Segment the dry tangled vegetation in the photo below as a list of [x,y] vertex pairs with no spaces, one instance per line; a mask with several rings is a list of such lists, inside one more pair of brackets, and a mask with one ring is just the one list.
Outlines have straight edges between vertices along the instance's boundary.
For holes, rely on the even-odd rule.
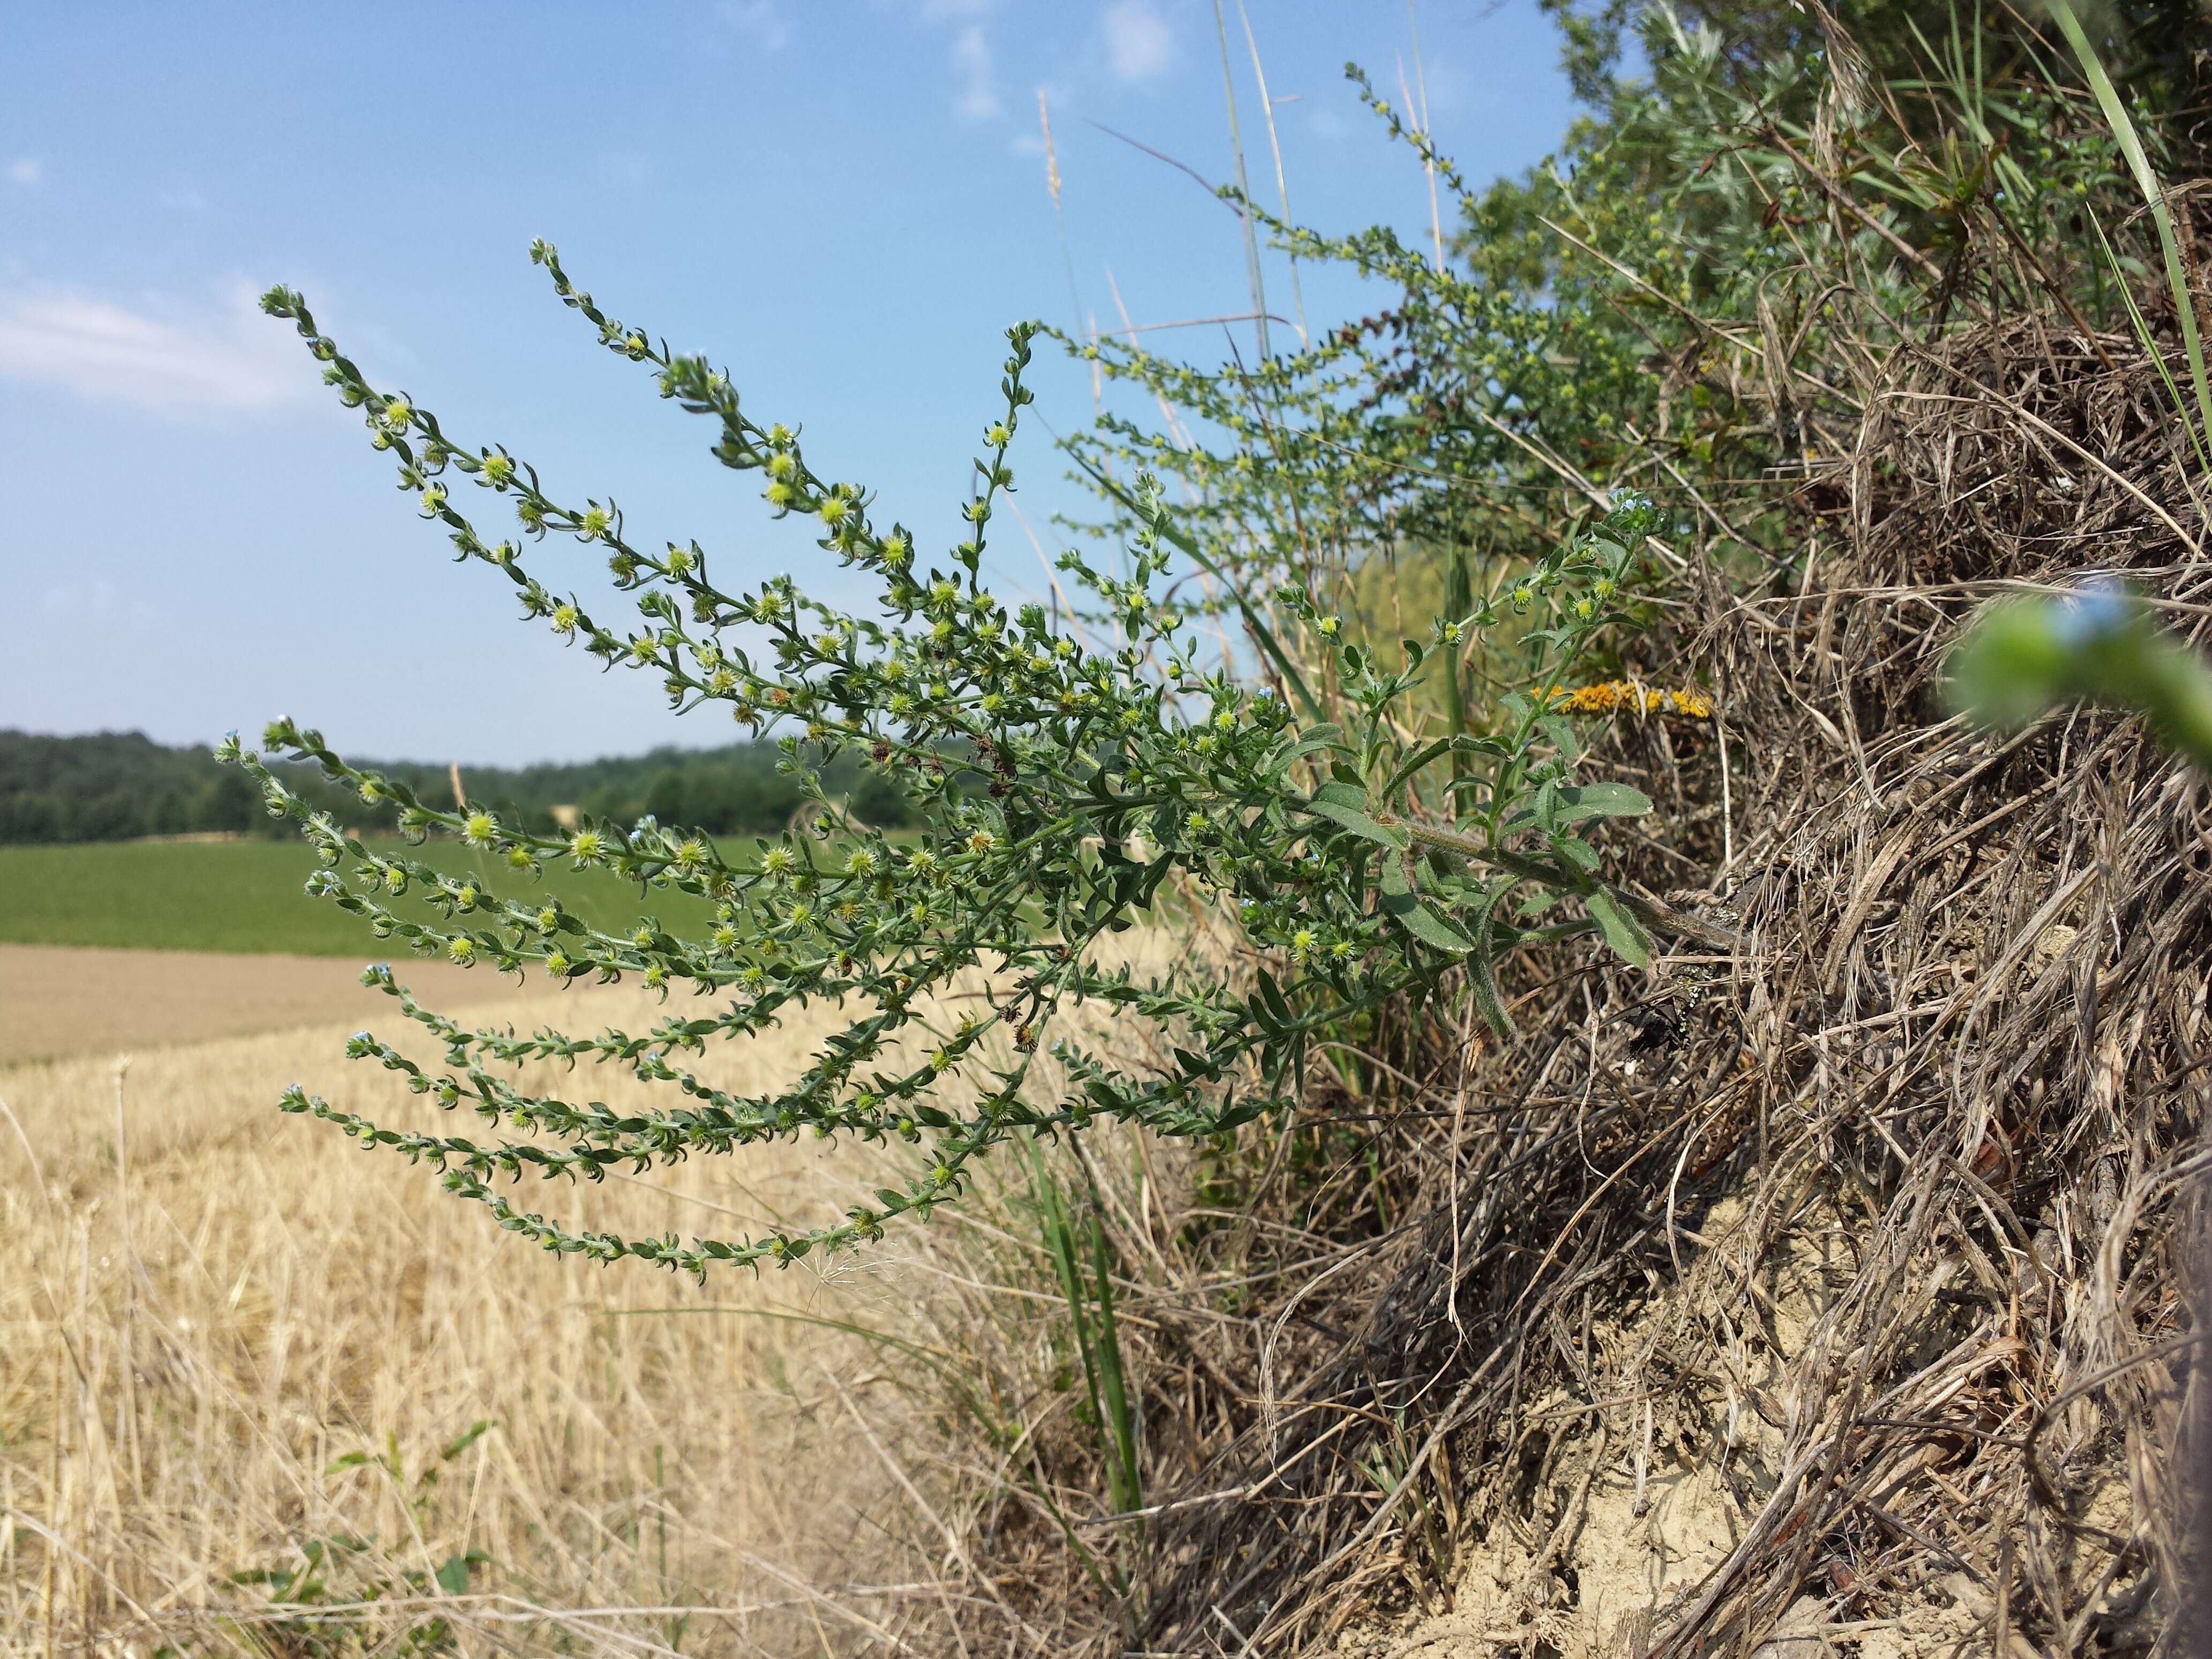
[[[2019,1654],[2148,1652],[2172,1610],[2188,1316],[2179,1269],[2204,1092],[2209,832],[2204,787],[2123,719],[2083,713],[2000,741],[1944,719],[1931,693],[1944,645],[1984,595],[2100,564],[2126,568],[2179,619],[2203,617],[2212,566],[2142,348],[2020,321],[1894,356],[1806,422],[1805,557],[1757,589],[1682,572],[1688,606],[1649,642],[1650,678],[1726,687],[1715,727],[1620,720],[1620,765],[1667,809],[1631,867],[1642,884],[1741,940],[1665,957],[1650,977],[1564,952],[1520,1002],[1517,1039],[1411,1022],[1338,1060],[1297,1127],[1188,1152],[1115,1139],[1062,1158],[1097,1195],[1143,1421],[1143,1507],[1109,1520],[1059,1296],[1018,1191],[833,1277],[774,1276],[734,1315],[665,1279],[565,1268],[507,1244],[417,1175],[268,1114],[269,1079],[334,1053],[330,1036],[242,1039],[144,1057],[125,1077],[121,1168],[109,1065],[70,1060],[9,1073],[4,1498],[0,1612],[16,1649],[289,1654],[385,1650],[434,1618],[469,1650],[1274,1653],[1431,1656],[1839,1652],[1901,1659],[1975,1643]],[[796,1152],[765,1170],[685,1167],[674,1183],[694,1199],[755,1210],[836,1204],[862,1171]],[[294,1572],[314,1539],[356,1539],[307,1607],[247,1569]],[[596,1201],[675,1225],[665,1194],[616,1185]],[[795,1313],[866,1325],[873,1339],[766,1316]],[[489,1559],[443,1586],[436,1571],[474,1547]],[[483,1419],[495,1425],[441,1465],[437,1453]]]
[[[1677,950],[1645,978],[1595,957],[1561,955],[1516,1010],[1521,1035],[1500,1045],[1473,1022],[1382,1033],[1362,1090],[1316,1099],[1314,1113],[1373,1125],[1358,1165],[1261,1185],[1257,1211],[1312,1230],[1308,1255],[1229,1316],[1204,1273],[1145,1299],[1152,1431],[1143,1651],[1460,1656],[1699,1654],[2127,1654],[2153,1649],[2187,1579],[2182,1526],[2191,1195],[2203,1172],[2212,817],[2204,783],[2126,720],[2084,711],[1998,739],[1943,714],[1939,664],[1966,617],[1991,593],[2121,568],[2191,631],[2212,612],[2206,520],[2164,392],[2140,343],[2028,318],[1868,358],[1863,385],[1822,386],[1780,350],[1739,367],[1796,403],[1805,459],[1787,486],[1805,524],[1801,558],[1745,589],[1692,559],[1677,588],[1691,603],[1648,642],[1650,679],[1724,687],[1724,719],[1707,735],[1625,719],[1611,738],[1670,826],[1633,854],[1641,883],[1738,936],[1733,951]],[[1367,1237],[1346,1237],[1327,1213],[1332,1188],[1379,1193]]]

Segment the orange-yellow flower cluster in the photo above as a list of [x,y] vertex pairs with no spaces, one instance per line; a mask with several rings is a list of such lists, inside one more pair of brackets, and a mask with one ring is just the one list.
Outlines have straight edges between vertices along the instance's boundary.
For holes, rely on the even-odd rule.
[[1710,719],[1715,711],[1712,700],[1702,692],[1653,688],[1626,681],[1613,681],[1573,689],[1554,686],[1549,689],[1554,708],[1574,714],[1604,714],[1625,709],[1649,714],[1672,714],[1692,719]]

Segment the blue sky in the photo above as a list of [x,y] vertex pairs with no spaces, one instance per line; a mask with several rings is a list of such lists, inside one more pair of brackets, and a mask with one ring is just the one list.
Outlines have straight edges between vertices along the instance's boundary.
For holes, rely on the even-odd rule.
[[[374,380],[405,389],[471,444],[498,441],[540,466],[557,497],[616,496],[643,544],[694,537],[745,580],[787,568],[822,592],[840,591],[817,549],[761,516],[757,483],[711,463],[702,427],[657,400],[645,375],[600,352],[524,255],[540,234],[613,313],[727,365],[758,417],[802,423],[817,469],[867,483],[933,547],[952,541],[975,436],[992,416],[1004,327],[1023,317],[1148,325],[1249,310],[1237,222],[1188,178],[1100,131],[1113,126],[1219,180],[1231,163],[1212,0],[673,0],[657,5],[40,6],[15,15],[0,59],[0,726],[59,732],[127,728],[185,743],[293,714],[355,754],[508,763],[730,739],[708,714],[676,721],[643,677],[611,676],[518,620],[502,580],[452,562],[286,329],[252,308],[270,282],[296,285]],[[1429,199],[1419,164],[1384,140],[1341,77],[1354,58],[1390,94],[1419,66],[1437,139],[1476,179],[1522,168],[1555,146],[1571,114],[1553,33],[1530,0],[1478,3],[1243,0],[1267,78],[1295,213],[1328,231],[1382,221],[1426,237]],[[1050,547],[1052,512],[1081,505],[1036,424],[1014,453],[1024,516]],[[1237,0],[1227,0],[1231,57],[1255,194],[1273,198],[1273,167]],[[1062,431],[1091,418],[1088,376],[1041,353],[1036,414]],[[1375,308],[1384,295],[1304,266],[1304,305],[1314,328]],[[1000,520],[994,581],[1005,596],[1042,586],[1036,550]],[[598,561],[573,544],[547,544],[536,568],[549,584],[597,592]],[[1047,191],[1039,91],[1050,107],[1067,243]],[[1217,362],[1223,329],[1152,335]],[[1290,310],[1284,264],[1268,258],[1270,308]]]

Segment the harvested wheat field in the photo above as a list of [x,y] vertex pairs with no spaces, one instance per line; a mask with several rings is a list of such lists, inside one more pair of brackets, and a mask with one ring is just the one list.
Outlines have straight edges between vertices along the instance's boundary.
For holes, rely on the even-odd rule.
[[[852,1322],[919,1334],[925,1317],[893,1270],[864,1267],[724,1280],[703,1289],[632,1267],[608,1273],[534,1252],[398,1157],[365,1155],[328,1127],[276,1112],[276,1090],[294,1079],[393,1124],[434,1117],[388,1076],[344,1063],[340,1046],[372,1007],[337,1024],[143,1052],[124,1069],[104,1055],[0,1069],[0,1230],[10,1261],[0,1290],[0,1652],[299,1654],[453,1638],[471,1652],[557,1640],[569,1652],[793,1653],[868,1640],[891,1602],[929,1591],[927,1582],[884,1588],[898,1553],[878,1520],[901,1501],[902,1404],[871,1345],[811,1321]],[[819,1155],[809,1144],[550,1197],[547,1206],[639,1232],[734,1227],[846,1203],[866,1155]],[[730,1058],[717,1074],[738,1087],[766,1081],[813,1033],[798,1018],[776,1040]],[[611,992],[566,994],[565,1020],[635,1018],[644,1000]],[[286,1018],[324,994],[289,962],[240,964],[287,990]],[[559,1009],[562,993],[497,997],[489,1013],[535,1021]]]
[[[0,1066],[72,1055],[120,1053],[368,1018],[382,1000],[360,983],[361,962],[353,958],[0,944]],[[410,963],[408,980],[428,997],[464,996],[473,1004],[490,1006],[520,998],[520,988],[440,962]]]

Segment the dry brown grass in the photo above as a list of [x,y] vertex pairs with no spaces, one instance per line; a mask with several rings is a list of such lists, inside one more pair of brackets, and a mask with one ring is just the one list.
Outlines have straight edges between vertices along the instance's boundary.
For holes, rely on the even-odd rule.
[[[1366,1079],[1310,1092],[1304,1120],[1373,1118],[1372,1189],[1326,1228],[1335,1256],[1244,1304],[1280,1337],[1259,1411],[1234,1386],[1251,1371],[1198,1312],[1155,1316],[1231,1378],[1207,1409],[1226,1425],[1186,1480],[1158,1480],[1143,1639],[1153,1650],[1367,1656],[1646,1653],[1655,1659],[1810,1651],[2145,1655],[2203,1577],[2189,1538],[2211,1459],[2201,1299],[2212,944],[2212,791],[2130,719],[2082,708],[2005,737],[1946,717],[1938,684],[1948,648],[1984,599],[2119,569],[2200,649],[2212,631],[2207,506],[2156,367],[2136,339],[2012,316],[1866,357],[1846,398],[1802,360],[1738,365],[1743,386],[1796,384],[1806,460],[1779,497],[1797,556],[1747,572],[1715,534],[1672,588],[1682,606],[1637,639],[1649,682],[1718,687],[1722,719],[1710,732],[1630,718],[1590,733],[1608,776],[1632,780],[1661,805],[1615,869],[1734,935],[1725,952],[1678,936],[1646,975],[1569,948],[1534,957],[1510,1040],[1441,1020],[1379,1022]],[[1658,1512],[1668,1487],[1716,1501],[1684,1517]],[[1798,1308],[1783,1282],[1811,1258],[1820,1276]]]
[[[445,1615],[464,1650],[784,1654],[885,1643],[904,1603],[936,1592],[900,1545],[909,1504],[892,1468],[913,1407],[868,1343],[796,1318],[912,1324],[914,1297],[882,1266],[692,1285],[631,1267],[605,1272],[548,1258],[495,1231],[483,1209],[442,1196],[431,1173],[357,1151],[324,1127],[278,1115],[275,1091],[295,1078],[393,1124],[434,1115],[388,1079],[340,1059],[343,1027],[230,1039],[143,1054],[122,1073],[108,1058],[0,1070],[0,1652],[296,1654],[372,1647]],[[740,1165],[702,1164],[551,1202],[556,1211],[639,1231],[701,1231],[843,1203],[868,1154],[757,1148]],[[242,1571],[298,1566],[307,1540],[373,1540],[331,1577],[326,1598],[343,1605],[381,1588],[386,1604],[317,1626],[265,1613],[270,1588],[234,1582]],[[732,1084],[797,1064],[810,1030],[799,1022],[724,1063]],[[489,1555],[459,1598],[419,1577],[471,1548]],[[442,1466],[439,1452],[484,1419],[495,1426]],[[495,1011],[530,1020],[551,1012],[549,994]]]

